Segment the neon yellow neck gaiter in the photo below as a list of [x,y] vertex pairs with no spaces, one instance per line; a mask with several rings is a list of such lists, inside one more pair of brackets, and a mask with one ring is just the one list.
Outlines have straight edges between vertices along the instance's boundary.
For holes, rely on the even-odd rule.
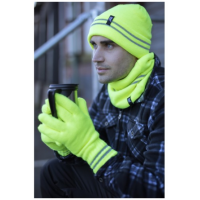
[[139,98],[144,91],[145,89],[146,84],[151,73],[153,69],[154,63],[154,53],[149,53],[138,59],[133,68],[130,72],[125,78],[108,84],[108,93],[111,100],[111,103],[116,107],[122,109],[128,108],[130,105],[128,101],[130,101],[133,103]]

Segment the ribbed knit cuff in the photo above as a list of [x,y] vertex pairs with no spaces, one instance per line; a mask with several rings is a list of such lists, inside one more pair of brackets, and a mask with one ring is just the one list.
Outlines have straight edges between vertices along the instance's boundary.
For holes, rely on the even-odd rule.
[[117,155],[117,151],[116,151],[113,149],[102,140],[100,139],[97,140],[97,141],[92,144],[88,148],[85,152],[85,154],[82,158],[87,161],[87,162],[90,166],[94,173],[96,174],[99,169],[112,157],[116,155]]
[[104,150],[103,148],[99,153],[94,159],[90,165],[90,166],[95,174],[96,173],[97,173],[98,170],[112,157],[118,154],[117,153],[115,150],[114,150],[109,146],[105,146]]

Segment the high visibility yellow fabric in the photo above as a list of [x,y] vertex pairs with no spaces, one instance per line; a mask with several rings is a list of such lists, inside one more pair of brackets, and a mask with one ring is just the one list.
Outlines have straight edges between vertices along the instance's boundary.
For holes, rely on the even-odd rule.
[[146,84],[152,71],[154,64],[154,53],[149,53],[142,57],[142,58],[138,59],[133,68],[130,72],[125,78],[108,84],[108,93],[111,100],[111,103],[116,107],[122,109],[124,109],[130,106],[127,99],[130,97],[131,98],[131,102],[134,103],[141,95],[144,92]]
[[[107,38],[113,41],[131,54],[138,58],[140,58],[149,52],[150,48],[152,35],[151,34],[152,24],[151,19],[149,15],[144,7],[138,4],[129,4],[123,5],[120,4],[106,11],[97,17],[95,19],[91,25],[88,36],[88,41],[91,47],[94,48],[90,43],[91,37],[95,35],[99,35]],[[111,17],[110,25],[107,24],[110,16],[113,16],[114,18]]]
[[[58,152],[61,156],[66,156],[70,154],[70,151],[62,144],[52,139],[45,135],[46,134],[41,133],[41,139],[44,144],[45,144],[51,149]],[[46,98],[45,103],[42,107],[42,113],[47,113],[45,114],[51,115],[50,105],[49,104],[49,100],[47,99]]]
[[116,151],[106,144],[106,142],[100,139],[99,134],[95,129],[95,128],[87,110],[87,106],[85,100],[81,98],[78,98],[78,102],[79,106],[78,106],[72,101],[66,97],[60,94],[55,93],[55,97],[57,114],[59,119],[55,118],[50,115],[43,113],[38,116],[39,121],[43,123],[38,126],[39,131],[49,138],[62,144],[71,152],[75,155],[82,158],[84,160],[89,164],[95,174],[99,169],[102,166],[113,156],[117,155],[117,151]]

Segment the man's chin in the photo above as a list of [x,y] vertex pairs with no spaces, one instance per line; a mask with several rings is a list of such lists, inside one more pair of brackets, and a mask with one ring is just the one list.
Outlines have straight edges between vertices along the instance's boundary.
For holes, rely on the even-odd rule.
[[104,84],[110,83],[109,82],[105,81],[100,81],[99,79],[99,83]]
[[124,78],[120,78],[116,79],[118,78],[113,78],[101,75],[98,75],[98,81],[102,84],[107,84],[113,82],[119,81],[120,80]]
[[105,78],[98,76],[98,80],[101,84],[105,84],[110,83],[108,82],[110,81]]

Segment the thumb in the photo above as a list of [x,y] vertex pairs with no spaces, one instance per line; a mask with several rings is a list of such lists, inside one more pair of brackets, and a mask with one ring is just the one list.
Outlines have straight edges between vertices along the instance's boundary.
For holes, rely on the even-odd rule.
[[51,114],[51,111],[49,106],[45,104],[42,106],[42,113]]
[[49,104],[49,100],[47,99],[46,98],[45,103],[42,107],[42,112],[47,114],[51,114],[50,105]]
[[79,97],[78,99],[78,103],[79,107],[83,112],[85,114],[89,116],[87,105],[86,101],[85,100],[85,99]]

